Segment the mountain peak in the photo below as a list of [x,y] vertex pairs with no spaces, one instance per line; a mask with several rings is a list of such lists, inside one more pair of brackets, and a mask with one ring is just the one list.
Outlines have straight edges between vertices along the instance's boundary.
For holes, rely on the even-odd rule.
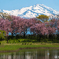
[[[47,16],[59,14],[59,11],[57,11],[51,8],[46,6],[43,4],[36,4],[36,5],[28,7],[23,8],[19,10],[19,9],[8,11],[10,10],[3,10],[4,13],[9,13],[7,14],[18,16],[28,18],[32,18],[42,14],[47,15]],[[1,10],[0,9],[0,11],[1,11]]]

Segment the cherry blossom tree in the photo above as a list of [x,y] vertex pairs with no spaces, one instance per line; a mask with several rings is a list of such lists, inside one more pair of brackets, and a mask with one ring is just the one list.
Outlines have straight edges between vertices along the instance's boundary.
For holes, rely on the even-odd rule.
[[7,44],[8,42],[8,36],[9,32],[12,32],[11,27],[11,22],[9,20],[5,19],[0,19],[0,30],[5,31],[6,32],[7,40]]
[[[33,18],[27,19],[15,16],[9,16],[9,18],[7,19],[0,19],[0,30],[7,32],[6,33],[7,39],[9,35],[9,31],[12,35],[11,36],[15,35],[16,37],[17,34],[22,35],[25,39],[25,37],[27,33],[29,28],[30,34],[36,35],[35,36],[39,35],[38,36],[42,35],[43,36],[48,35],[52,35],[56,33],[56,29],[57,30],[59,31],[59,20],[55,19],[51,19],[53,20],[47,22],[43,22],[43,23],[35,18]],[[7,41],[8,43],[8,38]]]

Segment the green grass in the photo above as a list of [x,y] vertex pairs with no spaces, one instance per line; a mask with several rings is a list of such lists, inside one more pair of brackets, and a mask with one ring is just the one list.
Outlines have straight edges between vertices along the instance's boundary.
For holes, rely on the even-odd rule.
[[[13,42],[14,40],[10,40],[10,42],[8,44],[6,40],[3,41],[0,41],[2,43],[0,44],[0,51],[9,51],[9,50],[16,50],[20,48],[26,48],[26,47],[59,47],[59,43],[51,43],[51,42],[50,43],[45,43],[45,42],[26,42],[27,41],[23,42],[25,40],[23,39],[22,41],[20,40],[21,42],[18,42],[18,43],[16,41],[15,42]],[[12,42],[13,42],[13,43]]]
[[32,47],[59,47],[59,45],[0,45],[0,51],[7,50],[16,50],[20,48]]

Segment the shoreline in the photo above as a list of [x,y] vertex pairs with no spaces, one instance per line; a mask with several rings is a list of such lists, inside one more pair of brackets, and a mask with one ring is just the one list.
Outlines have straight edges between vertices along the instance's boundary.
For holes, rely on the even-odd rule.
[[25,50],[29,49],[27,50],[34,49],[44,49],[42,50],[47,49],[52,49],[50,50],[55,49],[59,49],[59,43],[33,43],[31,44],[29,43],[25,45],[25,44],[22,45],[21,43],[17,43],[15,44],[4,44],[2,45],[1,43],[0,48],[0,53],[5,53],[12,52],[16,52],[24,50]]
[[27,47],[25,48],[20,48],[16,50],[1,50],[0,53],[6,53],[13,52],[17,52],[24,49],[59,49],[59,47]]

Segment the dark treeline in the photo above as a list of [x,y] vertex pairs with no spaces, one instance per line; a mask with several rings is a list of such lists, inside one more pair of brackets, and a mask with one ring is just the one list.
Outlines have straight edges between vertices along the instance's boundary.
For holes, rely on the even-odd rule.
[[[30,41],[33,39],[37,41],[38,42],[51,42],[49,41],[54,42],[59,42],[59,20],[57,19],[52,19],[49,21],[42,22],[36,18],[34,18],[26,19],[14,16],[11,16],[7,17],[7,19],[2,19],[4,18],[0,19],[0,31],[1,29],[0,33],[1,37],[0,35],[0,40],[7,38],[7,43],[9,39],[12,39],[12,41],[14,37],[16,40],[19,39],[23,38],[26,39],[30,39]],[[31,34],[28,34],[28,30],[30,33]],[[10,34],[11,32],[11,36]],[[3,31],[3,32],[2,33],[2,31]],[[5,31],[5,32],[4,33],[4,31]]]

